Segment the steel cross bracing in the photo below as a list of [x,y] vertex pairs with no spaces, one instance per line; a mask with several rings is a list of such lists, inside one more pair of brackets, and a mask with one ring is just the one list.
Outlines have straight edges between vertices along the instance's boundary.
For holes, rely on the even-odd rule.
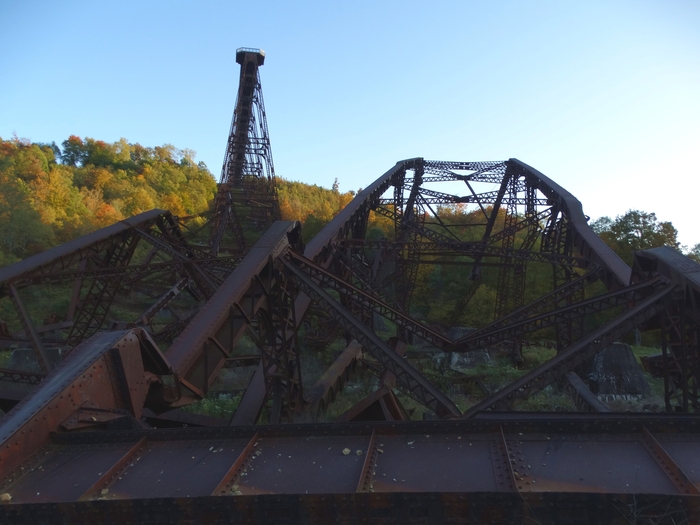
[[519,319],[514,316],[503,318],[511,321],[507,324],[503,324],[503,320],[487,326],[453,342],[453,351],[463,352],[483,348],[487,348],[499,342],[523,336],[549,326],[558,325],[574,316],[582,316],[601,312],[607,309],[631,304],[642,299],[662,281],[659,277],[625,288],[606,293],[565,306],[560,306],[546,312],[535,313],[531,309],[528,315]]
[[480,411],[492,409],[510,409],[516,400],[526,399],[585,363],[601,350],[628,332],[655,317],[668,306],[662,302],[673,292],[674,287],[666,285],[648,298],[607,324],[592,332],[562,351],[554,358],[520,378],[468,410],[463,417],[471,417]]
[[676,284],[672,301],[650,328],[657,327],[661,329],[662,342],[661,373],[665,381],[665,403],[668,411],[697,412],[700,408],[700,400],[698,380],[700,376],[700,270],[700,264],[667,247],[660,247],[636,254],[633,281],[647,280],[651,275],[661,275]]
[[[356,280],[357,273],[344,271],[334,277],[333,268],[352,268],[343,264],[339,267],[333,261],[342,263],[343,257],[338,257],[348,245],[362,260],[362,247],[377,249],[377,241],[365,242],[362,238],[370,211],[380,209],[381,194],[392,187],[397,204],[394,208],[397,232],[410,232],[411,240],[400,240],[392,245],[384,241],[382,249],[389,252],[409,248],[409,257],[403,265],[395,263],[395,280],[408,276],[405,269],[424,262],[433,263],[438,252],[444,259],[450,254],[471,254],[473,267],[484,263],[483,258],[494,241],[487,232],[492,231],[498,217],[498,210],[480,208],[486,222],[486,232],[480,242],[462,242],[447,227],[442,234],[435,225],[425,226],[426,209],[417,205],[421,198],[420,189],[424,180],[422,171],[427,164],[433,172],[438,171],[439,163],[414,159],[400,163],[355,200],[318,238],[326,241],[324,245],[310,243],[310,255],[317,260],[322,253],[321,263],[309,276],[316,279],[321,275],[320,285],[340,290],[343,307],[342,319],[358,317],[362,325],[367,326],[367,311],[379,313],[398,323],[405,338],[409,334],[417,335],[443,349],[466,351],[499,341],[516,339],[532,331],[551,324],[571,325],[571,319],[620,304],[635,298],[635,287],[622,291],[611,291],[609,299],[604,296],[583,301],[578,300],[567,306],[562,301],[571,301],[570,290],[583,290],[582,286],[573,286],[593,279],[575,277],[573,284],[557,287],[558,293],[545,296],[545,303],[539,301],[515,311],[521,313],[519,318],[503,317],[500,328],[490,327],[452,345],[448,338],[411,319],[405,308],[397,309],[388,305],[396,301],[398,305],[407,292],[400,290],[395,298],[381,285],[387,281],[371,282],[380,272],[365,272],[363,279]],[[528,203],[526,207],[524,220],[512,220],[518,211],[511,203],[504,228],[498,230],[496,243],[507,241],[506,247],[496,246],[504,268],[511,264],[513,253],[524,260],[531,256],[534,260],[554,262],[555,277],[559,267],[572,268],[566,264],[556,264],[571,260],[582,268],[591,267],[594,271],[591,275],[602,276],[604,281],[619,286],[624,274],[619,264],[605,250],[593,249],[584,242],[590,236],[585,223],[570,220],[572,209],[563,197],[552,188],[553,184],[536,173],[528,170],[515,160],[487,166],[466,181],[475,184],[488,168],[488,183],[497,182],[495,171],[501,176],[498,202],[506,202],[519,192],[526,191]],[[153,216],[152,221],[158,228],[149,230],[148,223],[141,224],[133,230],[137,237],[150,242],[152,247],[140,271],[146,276],[149,265],[154,269],[169,267],[181,269],[179,278],[173,273],[171,284],[159,294],[154,296],[154,301],[134,322],[118,325],[125,327],[147,324],[186,287],[200,301],[209,295],[223,281],[210,273],[212,268],[219,267],[219,275],[223,275],[218,259],[206,259],[203,250],[188,245],[177,225],[169,216]],[[301,400],[303,391],[298,373],[300,357],[296,351],[288,352],[295,347],[294,335],[310,304],[308,293],[295,298],[299,292],[283,293],[288,304],[297,303],[294,308],[288,307],[285,314],[275,314],[287,334],[275,336],[270,341],[281,341],[282,349],[271,354],[265,350],[266,331],[271,333],[272,325],[268,318],[266,329],[254,314],[246,320],[245,329],[255,326],[259,333],[253,340],[260,345],[264,355],[272,355],[261,376],[266,378],[265,387],[256,397],[257,415],[265,398],[270,395],[273,371],[280,377],[280,370],[288,370],[283,381],[296,393],[292,397]],[[223,344],[215,338],[201,350],[199,372],[188,371],[181,377],[194,398],[204,396],[222,364],[232,351],[232,343]],[[556,210],[536,210],[535,188],[547,196],[548,201],[557,201]],[[60,281],[60,276],[83,275],[79,272],[67,272],[65,266],[53,277],[50,272],[34,272],[37,280]],[[260,310],[261,320],[266,312],[274,310],[279,301],[271,299],[270,289],[259,283],[261,291],[256,297],[264,297],[269,307]],[[527,249],[513,251],[510,246],[513,233],[525,228],[528,232],[523,243]],[[167,326],[154,334],[159,340],[171,341],[176,333]],[[196,315],[196,311],[170,323],[174,327],[185,328]],[[171,261],[180,260],[182,265],[171,262],[155,262],[154,253],[165,254]],[[285,406],[289,418],[304,408],[296,401],[292,410]],[[541,234],[545,236],[541,243],[545,251],[533,249],[536,237]],[[120,276],[112,268],[96,270],[106,276]],[[32,282],[26,275],[17,275],[16,282]],[[78,315],[85,316],[92,308],[76,308]],[[380,260],[360,263],[366,267],[384,263]],[[124,262],[118,268],[129,269],[135,267]],[[356,285],[344,284],[347,278],[352,278]],[[425,249],[424,259],[414,255]],[[94,255],[81,261],[97,261]],[[194,381],[189,373],[202,375]],[[402,386],[411,392],[412,385],[407,383]],[[356,326],[356,321],[349,321],[346,327]],[[92,253],[99,252],[100,246],[98,242]],[[309,260],[306,271],[315,267]],[[116,242],[127,234],[120,232]],[[191,330],[202,330],[196,323]],[[316,299],[327,305],[317,293]],[[581,249],[573,250],[577,241]],[[442,245],[448,251],[438,251]],[[539,258],[535,255],[543,253],[545,257]],[[648,285],[642,284],[637,287],[643,289]],[[83,272],[89,271],[83,263]],[[281,362],[284,366],[276,364],[275,359]],[[104,310],[97,311],[104,317]],[[26,311],[23,320],[29,317]],[[286,395],[287,403],[292,398]],[[588,254],[584,259],[580,253]],[[195,280],[203,284],[196,285]]]

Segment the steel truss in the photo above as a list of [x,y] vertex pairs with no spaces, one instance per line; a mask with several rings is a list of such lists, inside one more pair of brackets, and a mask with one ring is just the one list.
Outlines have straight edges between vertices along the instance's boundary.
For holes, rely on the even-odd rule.
[[669,305],[654,322],[649,324],[648,328],[660,328],[662,340],[661,373],[665,381],[665,401],[667,411],[700,412],[700,396],[699,392],[700,366],[700,264],[667,247],[662,247],[649,250],[636,254],[633,280],[643,280],[652,275],[662,275],[676,285]]
[[[99,331],[118,326],[122,328],[143,327],[153,330],[155,317],[170,305],[183,290],[190,296],[184,305],[190,309],[204,303],[218,286],[222,276],[229,274],[236,261],[230,258],[212,261],[211,257],[189,245],[182,235],[176,222],[170,213],[162,210],[154,210],[131,218],[27,259],[9,267],[0,269],[0,299],[9,298],[14,306],[18,320],[24,331],[16,334],[7,334],[3,340],[21,345],[29,342],[36,354],[39,367],[45,372],[55,367],[55,361],[49,358],[49,348],[63,350],[51,355],[66,355],[72,348]],[[21,296],[24,291],[45,290],[47,286],[72,287],[72,298],[67,310],[40,327]],[[127,300],[144,301],[150,305],[138,316],[130,320],[110,319],[113,303]],[[170,325],[157,330],[172,339],[187,324],[178,319]],[[5,381],[13,377],[5,375],[0,380]]]
[[[25,322],[31,318],[19,297],[18,283],[23,287],[35,282],[55,283],[93,279],[87,293],[71,308],[79,322],[72,322],[66,343],[91,335],[103,325],[114,295],[126,278],[137,285],[161,270],[163,288],[139,317],[118,327],[146,326],[184,290],[201,306],[153,333],[157,341],[172,342],[182,330],[186,330],[169,350],[186,391],[182,403],[204,397],[243,333],[248,333],[260,349],[262,360],[233,424],[252,423],[260,416],[266,399],[272,400],[271,421],[295,419],[305,408],[297,334],[311,304],[319,304],[341,329],[354,339],[396,378],[401,389],[440,414],[460,414],[450,400],[374,334],[371,325],[376,313],[396,323],[399,342],[415,335],[444,351],[464,352],[507,341],[515,344],[528,334],[551,325],[562,331],[562,352],[583,340],[582,321],[587,315],[642,300],[659,284],[660,277],[648,275],[636,285],[622,286],[626,267],[589,231],[576,200],[560,194],[552,182],[517,161],[490,164],[466,175],[449,174],[449,178],[466,183],[475,196],[474,185],[485,179],[494,184],[501,177],[496,206],[478,208],[486,222],[480,223],[481,241],[464,241],[447,225],[427,221],[429,207],[419,205],[425,170],[438,174],[441,163],[413,159],[399,163],[363,192],[300,253],[302,246],[297,226],[282,224],[244,259],[218,258],[188,244],[176,221],[166,212],[151,212],[133,219],[131,227],[109,228],[71,250],[60,246],[55,257],[42,253],[42,261],[26,261],[25,271],[14,271],[4,288],[14,300],[30,342],[44,350],[39,331]],[[477,282],[481,267],[493,256],[500,262],[499,285],[517,298],[510,301],[513,313],[502,315],[492,324],[456,342],[410,316],[410,293],[418,264],[439,264],[451,258],[469,267]],[[532,303],[521,307],[524,261],[550,264],[554,270],[554,290]],[[392,191],[396,204],[390,208],[397,232],[397,241],[364,241],[369,212],[388,209],[381,201],[386,191]],[[574,368],[546,363],[546,381],[534,380],[538,387],[521,388],[519,396],[528,395]],[[256,275],[249,288],[237,286],[243,297],[228,294],[229,312],[221,317],[222,303],[213,297],[251,275]],[[601,279],[612,291],[586,300],[581,295],[586,285]],[[139,241],[150,243],[150,250],[137,265],[130,263]],[[525,192],[525,218],[520,218],[514,198]],[[668,385],[684,376],[686,384],[694,375],[693,369],[669,376]],[[630,320],[610,328],[616,337],[630,329]],[[557,204],[538,210],[537,192]],[[600,345],[600,340],[573,353],[587,356]],[[254,253],[258,259],[253,274],[249,262]],[[339,293],[340,302],[326,292],[329,288]],[[218,335],[225,321],[228,325],[227,335]],[[482,408],[506,405],[485,401]],[[499,217],[505,217],[504,228],[496,228]],[[216,319],[208,328],[199,319]],[[514,234],[524,233],[518,246]],[[376,257],[367,259],[367,249]],[[684,389],[670,386],[669,392]],[[268,260],[274,245],[275,256]]]

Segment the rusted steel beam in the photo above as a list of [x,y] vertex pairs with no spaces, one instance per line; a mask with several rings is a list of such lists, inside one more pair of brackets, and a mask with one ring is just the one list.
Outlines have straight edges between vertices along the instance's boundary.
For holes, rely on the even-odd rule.
[[170,368],[155,344],[142,329],[126,331],[99,333],[83,342],[45,378],[40,388],[36,389],[0,420],[0,472],[8,472],[49,441],[50,434],[82,407],[128,410],[138,420],[151,388],[160,386],[160,393],[154,400],[164,406],[168,400],[168,389],[162,383],[161,376],[171,374]]
[[126,470],[131,462],[138,459],[138,455],[143,449],[147,442],[148,438],[144,436],[138,441],[115,463],[77,499],[80,501],[95,499],[100,496],[107,494],[109,490],[107,486]]
[[681,494],[696,495],[700,495],[700,491],[690,478],[668,453],[649,430],[645,427],[642,432],[642,441],[652,456],[668,476],[671,481],[676,487]]
[[550,311],[528,317],[523,316],[509,325],[502,326],[501,322],[495,323],[455,341],[453,351],[458,352],[466,352],[486,347],[495,343],[515,337],[520,337],[524,335],[561,322],[573,313],[584,315],[595,313],[643,299],[662,282],[660,276],[647,281],[616,290],[582,301],[566,306],[555,307]]
[[[424,202],[431,204],[458,204],[477,203],[490,206],[497,202],[499,191],[494,191],[464,196],[459,196],[433,190],[420,188],[420,194],[423,198]],[[533,203],[544,207],[549,204],[548,199],[535,199]],[[378,204],[385,205],[393,205],[393,199],[381,199]],[[528,203],[527,199],[522,198],[520,199],[514,199],[514,203],[520,205],[524,205]],[[412,189],[415,185],[407,184],[405,188]],[[520,189],[525,189],[522,184]]]
[[163,273],[181,271],[188,265],[197,265],[204,266],[211,270],[215,270],[220,273],[229,273],[242,258],[233,256],[213,258],[209,257],[185,260],[181,258],[165,262],[150,262],[121,267],[81,269],[30,275],[12,282],[19,288],[31,285],[60,283],[74,281],[81,281],[86,278],[101,277],[109,278],[116,277],[128,277],[130,281],[139,281],[155,273],[161,272]]
[[572,290],[575,290],[581,286],[589,284],[598,280],[601,272],[599,268],[588,272],[577,279],[569,282],[542,296],[534,301],[519,308],[469,335],[476,337],[480,334],[496,332],[508,326],[513,325],[530,318],[540,313],[556,310],[559,304],[572,294]]
[[377,473],[373,471],[376,465],[377,455],[380,453],[377,449],[377,438],[376,431],[373,429],[367,448],[366,454],[364,455],[365,459],[355,492],[373,492],[372,479]]
[[[65,318],[68,321],[73,322],[80,299],[80,295],[83,283],[84,277],[81,273],[86,270],[89,260],[88,258],[83,258],[78,265],[78,271],[74,277],[70,278],[73,282],[73,288],[69,308]],[[34,279],[32,279],[31,283],[39,283]],[[48,281],[42,281],[43,283]]]
[[[0,519],[9,508],[15,508],[17,518],[37,502],[43,505],[92,499],[99,505],[121,501],[126,505],[154,506],[162,516],[172,502],[190,495],[189,501],[206,500],[212,509],[221,501],[247,501],[250,506],[260,494],[332,497],[333,493],[348,498],[361,491],[380,498],[393,493],[411,494],[411,498],[461,496],[498,494],[528,498],[533,494],[543,498],[555,493],[564,499],[586,494],[590,503],[606,493],[615,495],[619,503],[632,496],[638,501],[651,496],[664,503],[667,512],[671,501],[700,501],[695,485],[700,481],[699,429],[696,418],[653,414],[560,414],[553,415],[535,414],[492,415],[486,420],[411,422],[366,422],[354,424],[275,425],[237,428],[226,427],[55,434],[41,453],[22,462],[12,475],[0,477],[0,491],[11,497],[11,505],[0,505]],[[447,506],[448,516],[458,517],[455,508]],[[313,514],[323,523],[322,514]]]
[[362,346],[364,350],[372,354],[384,367],[395,375],[398,381],[407,391],[412,393],[422,403],[430,408],[442,417],[460,415],[459,410],[449,398],[441,392],[412,366],[383,341],[372,331],[355,317],[343,306],[330,296],[299,268],[293,263],[285,259],[281,259],[287,270],[293,273],[300,288],[315,301],[324,305],[332,316],[350,333],[355,337]]
[[296,336],[299,324],[295,317],[295,302],[297,295],[296,283],[284,272],[279,272],[277,280],[268,291],[265,304],[260,310],[256,343],[261,353],[261,363],[264,367],[266,390],[272,402],[269,417],[271,423],[292,420],[303,408],[303,391],[301,373],[301,357],[298,351]]
[[305,257],[327,268],[332,255],[332,244],[345,239],[350,233],[355,224],[363,219],[379,198],[392,184],[395,178],[399,176],[408,166],[412,166],[416,158],[399,162],[366,188],[359,192],[353,200],[330,221],[326,226],[307,243],[304,252]]
[[498,486],[498,490],[506,492],[518,492],[517,486],[518,482],[513,467],[515,460],[510,451],[508,445],[502,426],[499,425],[495,431],[491,444],[491,459]]
[[[171,243],[168,237],[162,239],[150,232],[138,229],[138,235],[154,246],[167,253],[174,258],[179,260],[185,262],[194,257],[194,254],[189,250],[187,246]],[[203,298],[208,298],[213,294],[217,287],[212,277],[196,262],[191,264],[183,264],[182,268],[187,274],[193,282],[197,284],[197,290]]]
[[397,308],[387,304],[381,299],[356,287],[351,283],[344,280],[299,254],[290,253],[291,259],[300,267],[324,287],[329,287],[343,293],[345,298],[358,304],[362,309],[374,311],[396,323],[406,330],[430,342],[440,348],[445,348],[451,345],[452,341],[445,336],[407,315]]
[[583,257],[591,260],[604,269],[605,274],[603,279],[609,289],[626,285],[630,283],[631,270],[593,231],[588,225],[588,221],[582,210],[581,203],[570,193],[540,172],[517,159],[512,158],[507,162],[514,167],[519,174],[523,174],[532,179],[537,188],[553,202],[560,201],[565,207],[567,217],[571,224],[574,235],[573,243],[577,250]]
[[[67,343],[72,346],[77,344],[100,329],[106,318],[114,298],[122,283],[122,279],[118,277],[101,278],[93,279],[84,297],[79,300],[77,311],[73,320],[73,324],[67,337]],[[100,267],[122,267],[128,265],[136,249],[139,239],[132,230],[123,233],[111,249],[105,252],[100,258]]]
[[[214,496],[226,495],[237,491],[237,489],[232,490],[240,474],[242,469],[249,460],[255,448],[259,443],[259,433],[256,433],[241,452],[236,460],[212,492],[211,495]],[[240,493],[235,495],[241,495]]]
[[362,356],[362,347],[358,342],[353,340],[338,356],[331,365],[316,382],[313,386],[308,389],[305,396],[305,400],[308,404],[306,411],[312,415],[316,415],[323,412],[329,404],[333,402],[344,386],[348,381],[358,364]]
[[274,224],[250,251],[234,271],[223,283],[167,351],[167,356],[173,367],[181,377],[201,391],[205,391],[217,375],[228,356],[223,354],[216,345],[209,345],[209,339],[214,338],[229,354],[249,326],[267,299],[266,295],[277,278],[273,261],[296,241],[289,238],[298,235],[299,227],[298,223],[281,221]]
[[[464,266],[480,264],[482,258],[510,258],[520,261],[529,261],[563,265],[575,268],[589,268],[592,261],[583,257],[571,255],[545,252],[523,249],[517,249],[500,246],[484,245],[474,242],[460,242],[452,240],[421,240],[413,242],[398,242],[382,240],[376,241],[353,240],[348,239],[341,244],[361,248],[383,249],[391,253],[407,249],[414,249],[419,251],[420,255],[419,262],[426,264],[439,264],[443,262],[430,259],[437,257],[468,257],[475,258],[474,262],[461,262]],[[436,232],[425,234],[436,238]],[[427,228],[425,232],[432,232]]]
[[150,307],[135,321],[134,325],[147,325],[151,323],[152,319],[170,303],[188,284],[188,277],[183,277],[178,281],[168,290]]
[[[579,401],[585,405],[589,410],[597,412],[612,412],[606,404],[599,400],[597,396],[591,392],[591,391],[582,379],[573,371],[565,373],[565,378],[573,392],[574,402]],[[576,403],[577,407],[578,407],[580,403]]]
[[161,214],[170,213],[163,210],[155,209],[140,214],[78,238],[30,257],[12,265],[0,269],[0,297],[8,294],[7,283],[14,282],[32,275],[38,276],[66,270],[84,259],[90,254],[100,250],[103,244],[108,245],[112,243],[114,239],[118,239],[123,233],[139,226],[144,227],[154,223]]
[[39,365],[43,373],[46,373],[53,369],[53,364],[49,359],[40,337],[35,327],[30,315],[25,306],[16,287],[11,282],[9,285],[10,295],[21,322],[29,339],[36,356]]

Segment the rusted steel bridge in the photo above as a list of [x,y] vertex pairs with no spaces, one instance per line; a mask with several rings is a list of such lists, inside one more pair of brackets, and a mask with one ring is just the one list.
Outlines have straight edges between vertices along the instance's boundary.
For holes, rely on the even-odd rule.
[[[25,355],[27,366],[0,370],[0,402],[7,413],[0,422],[0,523],[357,523],[369,520],[389,523],[480,522],[612,522],[623,518],[676,524],[700,521],[700,429],[698,417],[698,336],[700,324],[700,265],[667,247],[637,253],[631,269],[589,229],[579,201],[551,179],[517,159],[494,162],[444,162],[416,158],[399,161],[364,190],[312,239],[305,239],[300,223],[281,221],[258,67],[264,63],[263,51],[243,48],[236,52],[242,75],[219,190],[208,216],[178,218],[161,209],[143,213],[0,270],[0,300],[10,303],[19,332],[0,324],[0,345]],[[407,350],[410,342],[419,339],[439,353],[465,353],[506,342],[517,361],[529,336],[548,327],[556,336],[557,355],[464,412],[426,376]],[[601,350],[634,329],[660,329],[663,353],[653,363],[665,382],[666,414],[614,413],[592,393],[577,372]],[[423,265],[460,265],[471,278],[452,314],[455,321],[469,308],[486,270],[499,272],[493,323],[457,339],[410,314],[418,269]],[[194,415],[181,408],[207,397],[225,367],[253,369],[237,409],[225,419]],[[516,412],[517,404],[551,385],[567,384],[582,413]],[[375,374],[376,388],[333,423],[318,423],[354,374]],[[310,382],[302,372],[305,337],[325,346],[344,336],[347,344],[329,368]],[[64,311],[41,319],[30,298],[52,294],[67,298]],[[552,284],[536,298],[526,294],[528,268],[547,267]],[[442,221],[439,206],[471,206],[470,222],[457,225]],[[408,396],[429,410],[436,420],[412,422],[399,397]],[[382,217],[393,225],[392,239],[367,238],[370,218]],[[396,328],[389,338],[374,329],[379,317]],[[240,352],[243,337],[255,344],[255,354]],[[592,315],[608,312],[606,323],[590,324]]]

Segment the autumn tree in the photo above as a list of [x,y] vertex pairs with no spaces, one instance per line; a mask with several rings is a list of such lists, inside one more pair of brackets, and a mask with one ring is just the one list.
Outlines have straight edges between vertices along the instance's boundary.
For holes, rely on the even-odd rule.
[[208,210],[216,191],[216,182],[204,164],[195,162],[195,151],[180,150],[169,144],[154,148],[129,143],[125,138],[113,143],[72,135],[62,143],[62,150],[54,143],[49,144],[35,143],[15,137],[8,141],[0,140],[0,265],[4,265],[96,229],[106,226],[131,215],[154,208],[168,209],[177,215],[194,215]]

